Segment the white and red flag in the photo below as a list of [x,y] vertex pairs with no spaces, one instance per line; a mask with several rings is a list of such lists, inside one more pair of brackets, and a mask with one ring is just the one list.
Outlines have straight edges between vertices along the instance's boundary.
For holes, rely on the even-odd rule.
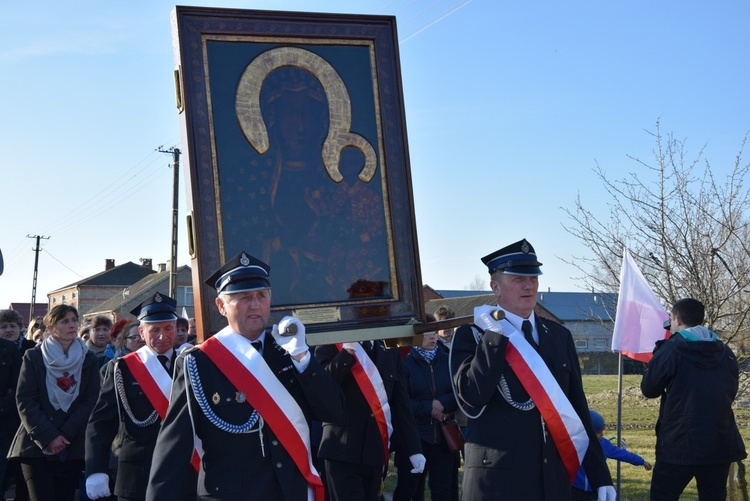
[[669,315],[664,309],[626,248],[624,250],[620,278],[620,287],[611,349],[636,360],[647,362],[651,359],[653,350],[657,341],[664,339],[670,334],[663,328],[664,322],[669,319]]

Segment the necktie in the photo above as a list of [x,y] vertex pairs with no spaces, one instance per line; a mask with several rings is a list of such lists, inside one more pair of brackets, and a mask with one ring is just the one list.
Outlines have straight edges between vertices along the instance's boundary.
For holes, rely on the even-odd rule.
[[529,320],[524,320],[522,324],[522,331],[527,342],[536,350],[538,350],[538,346],[533,337],[533,328]]
[[166,371],[169,373],[168,362],[169,362],[169,358],[165,355],[158,355],[157,358]]
[[375,356],[375,352],[374,341],[363,341],[362,344],[363,348],[370,358],[370,359],[374,361]]
[[259,354],[262,354],[262,341],[258,340],[258,341],[251,342],[252,345]]

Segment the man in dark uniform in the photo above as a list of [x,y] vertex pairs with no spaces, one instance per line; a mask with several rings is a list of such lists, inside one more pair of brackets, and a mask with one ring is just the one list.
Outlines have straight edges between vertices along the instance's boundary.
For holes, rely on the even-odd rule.
[[[413,467],[411,473],[420,473],[424,470],[425,459],[421,452],[420,438],[410,406],[408,394],[403,384],[400,352],[396,349],[386,349],[381,341],[365,341],[361,343],[343,343],[341,350],[335,345],[319,346],[315,352],[316,356],[340,385],[346,398],[346,413],[342,419],[323,422],[323,434],[318,456],[325,460],[325,475],[331,501],[378,500],[383,473],[388,461],[390,442],[398,441],[399,447],[408,456]],[[373,399],[378,402],[379,410],[372,407]],[[392,436],[387,436],[387,429],[392,430]],[[372,370],[368,377],[368,369]]]
[[230,500],[292,500],[313,499],[323,501],[324,495],[321,480],[312,463],[309,432],[309,418],[327,421],[340,419],[343,413],[343,395],[333,379],[310,354],[306,343],[304,326],[294,317],[285,317],[268,332],[271,304],[271,291],[268,265],[243,252],[236,256],[205,281],[219,293],[216,303],[221,314],[227,318],[229,325],[197,347],[186,351],[178,357],[172,397],[166,419],[159,435],[146,498],[155,501],[168,498],[182,483],[182,468],[189,463],[193,449],[193,432],[203,443],[202,465],[197,492],[201,499]]
[[[537,317],[534,312],[541,269],[533,248],[525,239],[501,249],[483,258],[491,276],[491,286],[500,307],[480,307],[475,310],[475,325],[463,325],[457,330],[452,343],[451,367],[458,399],[469,417],[465,449],[465,468],[463,480],[463,497],[470,500],[497,499],[563,500],[571,498],[571,483],[581,459],[600,500],[614,501],[615,493],[602,450],[591,426],[577,355],[570,332],[559,324]],[[504,312],[505,320],[497,320],[496,309]],[[530,379],[539,379],[536,387]]]
[[[140,321],[139,332],[146,344],[136,351],[110,362],[106,367],[104,379],[98,400],[90,417],[86,431],[86,492],[92,500],[110,495],[108,472],[111,446],[121,427],[125,429],[122,434],[122,444],[118,460],[118,470],[114,491],[120,500],[141,500],[145,498],[149,472],[157,437],[168,400],[174,356],[173,343],[176,319],[175,300],[163,294],[157,293],[130,312]],[[184,468],[185,480],[183,486],[174,492],[183,492],[186,497],[195,497],[195,487],[196,473]],[[180,499],[179,495],[172,495],[171,499]],[[192,476],[193,486],[189,485]]]

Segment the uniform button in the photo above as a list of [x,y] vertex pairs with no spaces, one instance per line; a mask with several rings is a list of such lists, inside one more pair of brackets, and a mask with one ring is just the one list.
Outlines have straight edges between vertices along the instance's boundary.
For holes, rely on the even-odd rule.
[[490,461],[486,459],[483,459],[482,463],[486,465],[491,463],[490,462]]
[[374,417],[374,414],[372,413],[370,413],[370,417]]
[[277,462],[276,465],[276,467],[280,469],[281,467],[282,469],[282,464],[281,462]]
[[547,459],[546,458],[542,461],[546,464],[547,463]]
[[317,376],[317,372],[313,372],[311,375],[311,377],[315,377]]
[[278,445],[278,441],[276,440],[272,440],[272,445],[276,446]]

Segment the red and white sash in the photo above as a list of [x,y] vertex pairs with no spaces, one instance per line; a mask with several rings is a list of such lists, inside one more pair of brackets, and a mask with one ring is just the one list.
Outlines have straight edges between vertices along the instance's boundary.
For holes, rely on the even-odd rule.
[[[376,366],[359,343],[353,343],[356,361],[353,365],[351,371],[374,416],[382,439],[385,465],[387,465],[389,457],[390,438],[393,431],[390,408],[383,381]],[[336,344],[340,351],[344,344]]]
[[[172,379],[158,359],[156,353],[147,346],[143,346],[135,352],[130,353],[122,358],[131,373],[143,390],[149,401],[163,421],[165,418],[171,393]],[[195,446],[191,463],[197,472],[200,468],[200,458],[202,454],[202,449],[200,439],[194,436]]]
[[271,429],[289,454],[300,472],[308,483],[308,500],[324,501],[324,491],[322,482],[313,464],[311,451],[309,427],[304,414],[294,398],[277,378],[260,354],[252,346],[249,340],[233,331],[229,326],[202,343],[199,347],[238,390],[246,394],[246,402],[256,410]]
[[540,412],[553,439],[572,483],[580,466],[589,444],[589,439],[581,420],[544,361],[537,352],[509,321],[503,319],[502,324],[503,335],[509,338],[505,355],[512,369]]

